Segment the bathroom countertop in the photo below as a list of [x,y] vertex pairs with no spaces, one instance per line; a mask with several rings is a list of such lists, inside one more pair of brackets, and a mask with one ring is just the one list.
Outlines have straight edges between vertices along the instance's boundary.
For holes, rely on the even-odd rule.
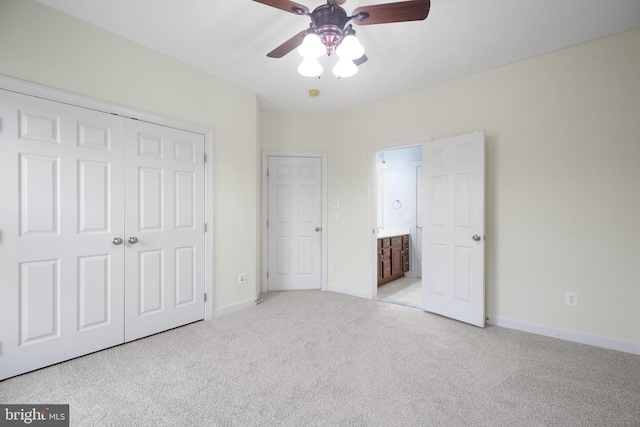
[[406,235],[410,234],[410,232],[409,228],[405,228],[401,227],[391,228],[392,227],[388,228],[382,229],[377,233],[377,238],[386,238],[396,236]]

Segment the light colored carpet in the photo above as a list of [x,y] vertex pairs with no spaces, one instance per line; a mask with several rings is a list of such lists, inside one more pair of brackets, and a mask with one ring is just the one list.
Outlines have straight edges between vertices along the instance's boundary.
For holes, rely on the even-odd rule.
[[82,426],[638,426],[640,422],[640,356],[587,346],[496,327],[480,329],[411,308],[327,292],[303,291],[268,294],[261,305],[209,322],[200,322],[0,382],[0,401],[4,403],[70,403],[71,425]]

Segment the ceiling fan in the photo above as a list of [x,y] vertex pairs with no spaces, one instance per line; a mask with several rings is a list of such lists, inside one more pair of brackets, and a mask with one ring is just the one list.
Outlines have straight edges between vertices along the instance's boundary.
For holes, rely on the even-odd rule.
[[337,77],[347,77],[357,72],[357,66],[367,61],[368,57],[364,53],[364,49],[356,37],[350,21],[357,25],[367,25],[424,20],[428,15],[430,8],[430,0],[413,0],[375,5],[364,6],[356,8],[350,17],[341,6],[347,0],[327,0],[326,4],[319,6],[311,12],[306,6],[287,0],[253,0],[260,3],[295,14],[308,16],[311,20],[309,28],[300,32],[267,54],[270,58],[280,58],[297,48],[299,53],[303,56],[303,63],[297,68],[300,73],[307,76],[319,76],[322,72],[322,68],[316,59],[326,54],[330,56],[334,51],[340,59],[333,70]]

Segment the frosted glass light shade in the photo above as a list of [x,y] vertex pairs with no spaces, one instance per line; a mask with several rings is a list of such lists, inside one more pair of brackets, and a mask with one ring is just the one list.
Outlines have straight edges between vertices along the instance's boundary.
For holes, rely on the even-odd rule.
[[316,58],[304,58],[302,62],[298,67],[298,72],[302,75],[308,77],[316,77],[322,74],[323,68]]
[[365,54],[365,49],[359,41],[355,36],[350,34],[345,37],[337,48],[335,53],[341,58],[353,60],[361,57]]
[[333,72],[336,77],[346,78],[354,75],[358,72],[358,68],[353,61],[349,59],[341,58],[333,68]]
[[313,34],[307,34],[304,38],[302,44],[298,48],[298,53],[304,58],[318,58],[322,56],[326,53],[326,48],[322,43],[317,35]]

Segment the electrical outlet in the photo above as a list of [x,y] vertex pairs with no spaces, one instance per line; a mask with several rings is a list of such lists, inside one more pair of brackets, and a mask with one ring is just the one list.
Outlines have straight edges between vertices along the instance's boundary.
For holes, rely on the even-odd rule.
[[246,273],[240,273],[238,276],[238,283],[240,284],[244,284],[248,282],[248,273],[244,272]]
[[339,213],[335,213],[334,212],[333,217],[334,222],[339,222]]
[[332,270],[335,272],[338,272],[339,270],[339,265],[338,263],[334,263],[332,266]]
[[338,199],[334,199],[336,200],[333,200],[333,207],[335,208],[339,208],[340,206],[339,200]]
[[565,292],[565,305],[572,306],[577,306],[578,304],[578,298],[577,293],[569,292]]

